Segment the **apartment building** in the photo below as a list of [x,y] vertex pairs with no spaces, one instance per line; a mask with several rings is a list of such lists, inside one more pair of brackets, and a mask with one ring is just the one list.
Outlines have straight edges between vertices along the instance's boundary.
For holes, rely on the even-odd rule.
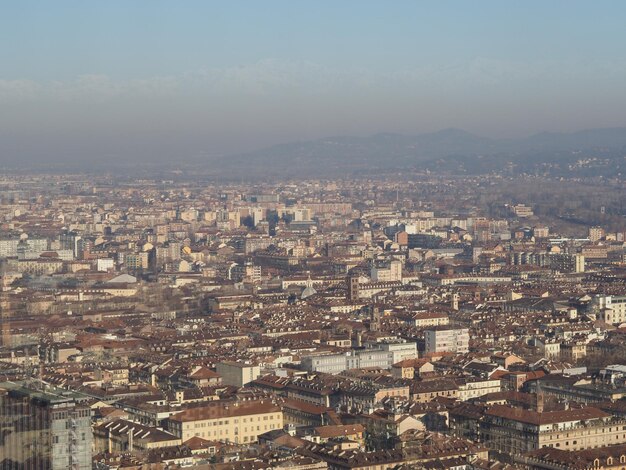
[[180,438],[184,442],[193,437],[198,437],[210,440],[217,440],[238,443],[249,443],[256,442],[258,435],[269,431],[283,428],[283,414],[281,408],[270,400],[260,400],[247,402],[211,403],[206,406],[189,409],[171,416],[168,420],[168,428],[171,433]]
[[592,301],[592,307],[597,313],[598,319],[610,324],[620,324],[626,322],[626,296],[596,295]]
[[428,329],[424,331],[425,341],[425,352],[430,353],[449,352],[459,354],[463,354],[469,352],[469,330],[466,328],[456,328],[441,326],[434,328]]
[[75,393],[37,383],[0,382],[0,420],[3,424],[4,437],[0,442],[0,456],[8,462],[12,462],[11,468],[23,468],[59,470],[63,469],[90,470],[92,466],[91,460],[92,442],[91,411],[88,406],[81,403],[81,396]]
[[480,422],[480,431],[485,443],[493,449],[513,454],[523,453],[546,447],[552,447],[570,451],[622,444],[626,442],[626,421],[617,419],[601,410],[592,407],[545,412],[540,412],[503,405],[495,405],[485,411],[484,419]]

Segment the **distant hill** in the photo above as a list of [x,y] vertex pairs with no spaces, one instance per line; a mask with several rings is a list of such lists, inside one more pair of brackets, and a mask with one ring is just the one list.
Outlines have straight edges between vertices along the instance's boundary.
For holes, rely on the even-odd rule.
[[528,164],[542,165],[550,162],[577,161],[581,154],[586,155],[596,154],[611,160],[617,160],[626,146],[626,128],[606,128],[585,130],[573,133],[542,133],[519,139],[493,139],[477,136],[459,129],[447,129],[437,132],[411,136],[396,134],[378,134],[367,137],[336,136],[312,141],[285,143],[245,154],[233,155],[217,160],[218,172],[228,174],[239,173],[265,175],[274,174],[278,176],[325,175],[356,172],[370,172],[385,169],[427,168],[434,171],[439,168],[454,171],[457,164],[464,174],[468,172],[467,166],[479,162],[479,167],[486,166],[483,171],[494,171],[501,167],[509,166],[519,167],[520,171],[532,171]]

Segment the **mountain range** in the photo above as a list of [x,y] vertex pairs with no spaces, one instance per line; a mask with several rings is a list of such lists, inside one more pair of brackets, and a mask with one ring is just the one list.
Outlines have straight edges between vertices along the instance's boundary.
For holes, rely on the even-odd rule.
[[[314,175],[318,176],[359,172],[376,172],[381,170],[412,169],[443,170],[468,174],[469,168],[479,173],[513,166],[519,171],[533,171],[546,166],[557,170],[571,167],[581,160],[605,161],[616,162],[621,170],[626,152],[626,128],[605,128],[584,130],[572,133],[557,133],[545,132],[518,139],[494,139],[475,135],[459,129],[450,128],[436,132],[411,136],[391,133],[381,133],[366,137],[339,136],[310,141],[285,143],[256,151],[220,158],[215,163],[220,174],[243,173],[250,175],[270,175],[285,176]],[[583,168],[589,167],[589,162],[583,162]]]

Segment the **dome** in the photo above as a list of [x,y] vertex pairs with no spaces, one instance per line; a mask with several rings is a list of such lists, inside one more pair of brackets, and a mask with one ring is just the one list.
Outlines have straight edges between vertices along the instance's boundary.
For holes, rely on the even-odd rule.
[[301,295],[301,299],[305,299],[312,296],[316,294],[318,292],[311,286],[307,286],[303,291]]

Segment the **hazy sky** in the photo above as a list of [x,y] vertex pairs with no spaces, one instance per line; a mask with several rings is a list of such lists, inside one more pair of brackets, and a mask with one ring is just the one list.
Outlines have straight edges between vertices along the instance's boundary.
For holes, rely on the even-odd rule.
[[21,1],[3,2],[0,12],[0,161],[33,156],[49,159],[155,155],[169,158],[236,152],[279,142],[342,134],[363,135],[380,132],[421,133],[455,126],[486,136],[520,136],[543,130],[572,131],[591,127],[626,126],[626,1],[399,1],[332,0],[326,1],[133,1]]

